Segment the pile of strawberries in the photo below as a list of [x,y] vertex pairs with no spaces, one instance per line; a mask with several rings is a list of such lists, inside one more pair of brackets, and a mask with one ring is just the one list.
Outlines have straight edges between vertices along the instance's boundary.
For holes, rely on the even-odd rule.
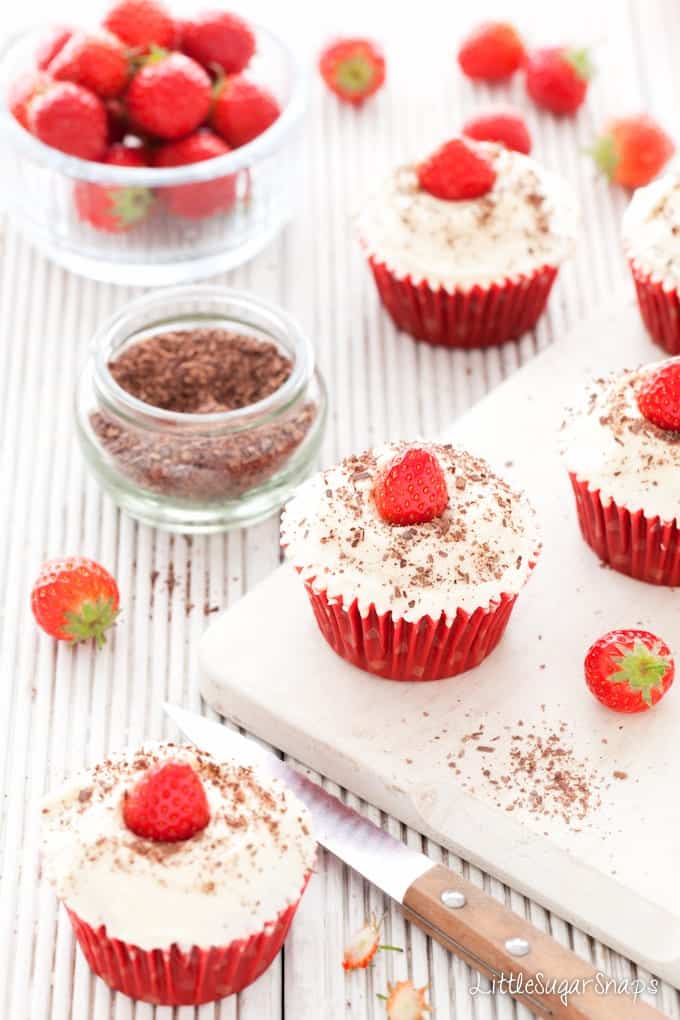
[[[117,0],[98,29],[84,30],[63,26],[53,29],[37,49],[35,69],[24,74],[10,89],[9,108],[19,123],[45,144],[73,156],[112,165],[132,167],[176,167],[218,157],[253,140],[275,122],[281,111],[275,96],[243,74],[256,50],[253,31],[243,19],[226,11],[209,11],[183,21],[173,17],[160,0]],[[159,189],[157,195],[143,187],[109,187],[81,181],[75,187],[75,203],[79,216],[100,230],[122,232],[147,218],[159,195],[171,214],[195,220],[231,210],[236,200],[236,179],[230,176],[206,182]]]

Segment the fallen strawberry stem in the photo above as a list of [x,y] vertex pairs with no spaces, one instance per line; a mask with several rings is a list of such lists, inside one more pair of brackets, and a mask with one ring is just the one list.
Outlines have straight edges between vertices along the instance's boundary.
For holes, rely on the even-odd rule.
[[387,951],[404,952],[403,948],[401,947],[390,945],[379,945],[378,948],[380,950]]
[[376,993],[376,997],[381,1000],[386,1001],[388,997],[385,995],[381,993]]

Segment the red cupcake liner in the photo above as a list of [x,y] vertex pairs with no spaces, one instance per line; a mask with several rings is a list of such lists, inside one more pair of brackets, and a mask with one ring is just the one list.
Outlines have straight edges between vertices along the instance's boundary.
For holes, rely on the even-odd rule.
[[639,306],[643,321],[652,339],[671,355],[680,355],[680,298],[676,288],[667,289],[660,281],[654,281],[649,273],[645,273],[635,264],[634,260],[629,259],[629,264],[635,285]]
[[[144,950],[132,944],[108,937],[105,927],[93,928],[67,907],[75,935],[91,969],[111,987],[134,999],[165,1006],[198,1005],[217,1000],[240,991],[255,981],[270,965],[280,950],[299,904],[299,900],[280,913],[276,920],[266,925],[263,931],[246,939],[234,941],[225,947],[202,948],[195,946],[185,952],[175,944],[166,949]],[[308,873],[301,892],[301,896],[309,879]]]
[[330,601],[325,591],[314,591],[313,581],[307,580],[305,585],[318,625],[327,642],[338,655],[364,671],[395,681],[430,681],[449,678],[477,666],[493,651],[504,633],[517,596],[504,594],[484,608],[479,608],[470,614],[459,608],[452,621],[448,622],[444,613],[436,620],[427,615],[415,623],[393,618],[391,612],[378,614],[373,604],[365,616],[359,612],[357,600],[345,606],[341,597]]
[[415,284],[410,276],[402,277],[395,275],[385,263],[370,255],[368,260],[382,301],[397,327],[417,339],[433,344],[466,349],[496,346],[519,337],[533,327],[543,311],[557,273],[557,267],[545,265],[531,274],[523,274],[486,287],[480,286],[450,292],[443,288],[433,289],[425,280]]
[[570,477],[576,500],[579,525],[585,541],[602,560],[621,573],[649,583],[674,587],[680,585],[680,533],[676,522],[662,522],[659,517],[649,518],[641,511],[632,512],[612,501],[604,504],[600,491],[590,491],[587,482],[581,481],[571,472]]

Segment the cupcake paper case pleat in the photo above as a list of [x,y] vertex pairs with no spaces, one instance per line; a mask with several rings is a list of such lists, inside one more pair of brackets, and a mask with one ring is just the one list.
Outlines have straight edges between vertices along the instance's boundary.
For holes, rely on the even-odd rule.
[[633,278],[642,319],[653,340],[671,355],[680,355],[680,299],[677,288],[666,289],[660,281],[654,281],[649,273],[643,271],[629,258],[629,264]]
[[[158,1005],[175,1006],[184,1005],[195,1006],[217,1000],[240,991],[255,981],[270,965],[282,947],[299,903],[299,898],[260,932],[242,940],[237,940],[224,947],[203,948],[196,946],[185,952],[175,944],[166,949],[144,950],[132,944],[109,938],[104,927],[94,929],[67,907],[75,935],[91,969],[111,987],[133,998]],[[311,876],[308,872],[301,892],[301,896]]]
[[484,287],[476,286],[469,289],[456,289],[451,292],[443,288],[432,288],[425,280],[415,284],[409,276],[401,277],[391,271],[387,265],[374,256],[369,256],[368,260],[382,301],[397,327],[417,339],[433,344],[465,349],[491,347],[517,338],[533,327],[543,311],[557,273],[557,267],[544,265],[531,274],[523,275]]
[[601,560],[620,572],[644,582],[674,587],[680,585],[680,533],[676,522],[662,522],[659,517],[648,518],[641,510],[632,512],[616,504],[613,500],[604,501],[599,491],[590,491],[588,484],[569,473],[576,500],[578,519],[583,538]]
[[395,681],[431,681],[451,677],[477,666],[493,651],[504,633],[517,596],[503,594],[486,607],[477,609],[471,614],[459,609],[453,619],[448,621],[444,613],[437,619],[426,616],[416,622],[393,618],[391,612],[379,614],[372,605],[366,615],[360,614],[356,599],[345,607],[341,598],[329,599],[325,591],[315,591],[310,580],[305,585],[318,625],[327,642],[338,655],[364,671]]

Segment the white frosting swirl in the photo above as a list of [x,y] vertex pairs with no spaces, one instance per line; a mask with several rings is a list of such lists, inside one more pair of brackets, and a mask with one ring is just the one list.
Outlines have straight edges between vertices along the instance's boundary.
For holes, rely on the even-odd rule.
[[640,382],[665,361],[636,370],[617,373],[606,379],[599,379],[587,390],[583,404],[571,411],[564,425],[561,440],[562,453],[566,467],[593,491],[600,491],[604,505],[612,501],[632,512],[641,510],[649,519],[658,517],[665,522],[680,521],[680,432],[665,431],[648,422],[639,410],[636,395]]
[[[148,950],[179,944],[180,948],[222,946],[259,932],[299,897],[306,873],[314,866],[315,845],[306,808],[280,782],[256,776],[251,770],[229,763],[217,763],[211,756],[193,748],[162,744],[148,746],[135,754],[118,756],[71,780],[45,799],[43,809],[43,868],[61,900],[83,920],[94,927],[105,925],[108,935]],[[188,761],[202,777],[212,816],[206,828],[189,840],[164,844],[141,838],[126,828],[122,814],[123,794],[138,780],[146,766],[168,759]]]
[[399,167],[366,202],[358,218],[358,235],[365,249],[398,276],[410,276],[415,283],[426,280],[430,286],[451,290],[479,285],[485,286],[532,272],[545,265],[556,267],[572,252],[577,231],[578,215],[574,195],[561,179],[543,169],[530,158],[493,143],[466,142],[493,163],[497,176],[493,187],[486,195],[470,200],[442,200],[420,189],[414,166]]
[[454,618],[459,607],[470,613],[504,594],[517,594],[527,580],[541,544],[533,510],[524,496],[517,493],[493,473],[485,462],[447,444],[427,444],[444,470],[450,503],[442,516],[422,525],[396,526],[386,523],[379,515],[372,496],[373,483],[382,466],[410,444],[396,442],[376,451],[350,457],[306,482],[286,508],[282,520],[282,542],[288,558],[315,590],[325,590],[330,599],[341,597],[346,605],[356,599],[362,616],[374,605],[379,615],[391,611],[393,617],[415,622],[425,616]]
[[636,190],[624,214],[622,230],[624,246],[627,254],[641,271],[651,275],[655,282],[661,282],[668,290],[680,286],[680,175],[666,175],[646,186]]

